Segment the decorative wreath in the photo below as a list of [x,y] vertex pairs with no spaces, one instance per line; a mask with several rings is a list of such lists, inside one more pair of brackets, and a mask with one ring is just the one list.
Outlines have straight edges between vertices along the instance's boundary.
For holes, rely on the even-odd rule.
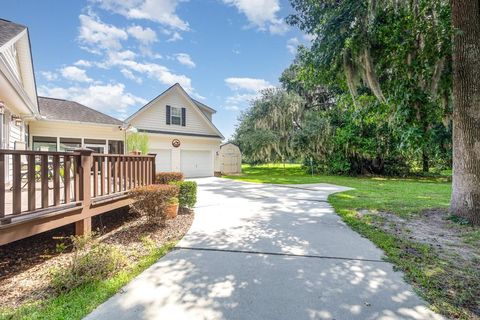
[[180,140],[178,139],[173,139],[172,142],[172,146],[176,148],[178,148],[181,144]]

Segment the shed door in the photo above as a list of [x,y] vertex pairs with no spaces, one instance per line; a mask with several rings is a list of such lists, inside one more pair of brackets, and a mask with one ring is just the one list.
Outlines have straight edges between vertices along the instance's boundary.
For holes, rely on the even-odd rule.
[[156,159],[155,164],[156,162],[156,172],[171,172],[172,170],[171,150],[165,149],[159,149],[155,150],[151,150],[150,153],[156,153]]
[[181,150],[181,171],[184,173],[185,177],[207,177],[213,175],[213,164],[212,155],[211,151],[205,150]]

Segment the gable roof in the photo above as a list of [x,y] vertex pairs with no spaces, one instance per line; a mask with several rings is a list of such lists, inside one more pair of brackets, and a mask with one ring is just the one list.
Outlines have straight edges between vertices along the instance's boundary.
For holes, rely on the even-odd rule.
[[0,18],[0,47],[2,46],[19,34],[26,29],[27,29],[27,27],[19,24],[14,23],[10,21],[6,20]]
[[209,112],[213,114],[216,113],[216,110],[206,105],[199,101],[192,98],[191,99],[196,105],[202,109],[204,109]]
[[140,113],[146,110],[170,91],[175,89],[179,89],[187,98],[192,104],[192,105],[196,107],[198,112],[207,123],[218,135],[218,137],[224,139],[224,137],[218,129],[213,123],[205,114],[202,110],[205,107],[213,111],[212,113],[216,112],[215,110],[197,101],[190,97],[190,96],[183,88],[179,83],[175,83],[175,84],[171,86],[167,89],[138,110],[133,114],[126,119],[125,122],[128,123]]
[[76,102],[67,100],[44,97],[39,96],[38,99],[40,112],[41,116],[44,116],[46,120],[55,120],[79,122],[113,125],[123,125],[123,122],[117,119],[95,110]]

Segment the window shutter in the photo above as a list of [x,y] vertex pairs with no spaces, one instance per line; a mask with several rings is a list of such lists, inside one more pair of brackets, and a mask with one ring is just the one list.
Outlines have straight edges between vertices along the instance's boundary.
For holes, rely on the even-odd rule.
[[181,111],[181,124],[182,126],[186,126],[186,108],[182,108]]
[[171,121],[171,107],[168,105],[166,105],[166,124],[169,125],[170,125]]

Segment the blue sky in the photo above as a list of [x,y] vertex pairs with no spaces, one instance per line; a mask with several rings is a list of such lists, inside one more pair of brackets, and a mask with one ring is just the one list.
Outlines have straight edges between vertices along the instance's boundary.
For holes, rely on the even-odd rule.
[[278,76],[292,62],[297,44],[307,44],[309,38],[294,28],[287,26],[283,20],[292,10],[288,0],[100,0],[76,1],[54,0],[2,1],[1,17],[29,27],[38,92],[43,95],[74,100],[119,118],[125,118],[174,83],[179,82],[190,95],[217,110],[213,121],[227,138],[233,133],[239,112],[246,108],[250,99],[262,88],[278,85]]

